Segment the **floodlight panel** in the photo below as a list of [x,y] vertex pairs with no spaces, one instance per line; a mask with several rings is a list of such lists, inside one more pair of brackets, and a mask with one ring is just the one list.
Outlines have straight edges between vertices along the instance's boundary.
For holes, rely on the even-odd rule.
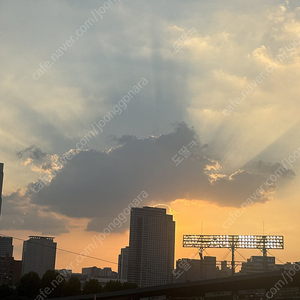
[[183,247],[204,248],[230,248],[233,246],[237,249],[284,249],[284,243],[283,236],[269,236],[247,235],[183,235]]
[[230,243],[229,236],[221,235],[184,235],[183,240],[183,247],[190,247],[201,248],[199,247],[208,248],[226,248],[230,247]]

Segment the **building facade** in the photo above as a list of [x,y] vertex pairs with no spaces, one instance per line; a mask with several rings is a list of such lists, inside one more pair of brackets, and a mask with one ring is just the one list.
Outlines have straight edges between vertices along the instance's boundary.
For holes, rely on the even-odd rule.
[[121,251],[121,253],[118,258],[118,279],[128,280],[128,263],[129,251],[129,247],[127,246],[126,248],[122,248]]
[[[242,267],[240,273],[240,274],[244,275],[258,273],[263,273],[264,271],[263,262],[264,260],[263,256],[251,256],[251,258],[246,260],[248,261],[244,263],[242,263]],[[275,257],[267,257],[267,261],[268,271],[275,271]]]
[[13,238],[9,237],[6,237],[0,236],[0,257],[6,257],[8,255],[9,257],[13,257]]
[[209,256],[205,256],[203,260],[186,258],[180,259],[176,261],[176,270],[174,271],[175,281],[178,282],[194,281],[206,279],[212,279],[217,277],[217,271],[218,271],[216,263],[216,257]]
[[173,220],[173,216],[166,214],[166,209],[150,207],[136,208],[131,208],[130,231],[129,251],[128,264],[128,282],[133,282],[142,287],[161,285],[173,282],[174,257],[175,239],[175,223]]
[[2,190],[3,182],[4,172],[3,174],[4,164],[2,163],[0,163],[0,215],[1,217],[2,201]]
[[22,270],[22,274],[25,274],[31,271],[37,272],[41,278],[47,270],[55,270],[56,251],[57,243],[53,241],[55,238],[51,237],[29,236],[29,240],[23,242],[23,252],[22,259],[23,263]]
[[118,276],[117,272],[115,272],[109,267],[99,268],[95,266],[92,267],[82,268],[82,275],[88,276],[86,277],[89,279],[102,278],[117,279],[118,277]]
[[228,265],[228,263],[225,259],[224,261],[221,261],[221,268],[218,273],[219,273],[219,276],[217,277],[226,277],[231,276],[231,269]]
[[10,285],[15,286],[17,285],[21,277],[22,271],[22,261],[18,261],[13,259],[15,258],[8,256],[8,254],[4,257],[0,257],[0,285],[2,284],[6,284]]

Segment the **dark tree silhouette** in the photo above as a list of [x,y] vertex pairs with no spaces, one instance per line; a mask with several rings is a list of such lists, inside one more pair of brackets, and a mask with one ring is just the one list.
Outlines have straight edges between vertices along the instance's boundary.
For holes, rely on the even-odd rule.
[[111,280],[107,282],[103,289],[104,292],[109,292],[122,290],[122,283],[119,281],[115,281]]
[[77,277],[73,276],[67,281],[67,282],[64,287],[63,291],[63,295],[66,296],[71,296],[80,295],[81,293],[81,286],[80,281]]
[[85,294],[89,294],[98,293],[102,292],[102,287],[100,283],[99,283],[97,279],[90,279],[90,280],[85,282],[83,289],[83,293]]
[[124,282],[122,285],[122,289],[125,290],[130,289],[134,289],[138,288],[138,285],[136,283]]
[[63,295],[63,290],[66,283],[65,279],[62,275],[57,272],[53,270],[48,270],[43,276],[41,280],[41,287],[43,291],[47,294],[47,298],[54,298],[59,297]]
[[30,272],[23,275],[17,288],[18,295],[27,297],[31,299],[33,299],[39,294],[40,284],[40,279],[39,275],[35,272]]
[[8,297],[16,294],[15,290],[13,288],[6,284],[2,284],[0,287],[0,297],[1,297],[0,299],[6,299]]

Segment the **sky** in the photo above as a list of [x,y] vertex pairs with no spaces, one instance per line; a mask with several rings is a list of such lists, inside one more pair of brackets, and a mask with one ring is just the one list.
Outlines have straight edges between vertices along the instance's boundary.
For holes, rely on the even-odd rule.
[[[281,261],[300,261],[298,239],[300,182],[299,98],[300,60],[300,7],[297,1],[257,0],[171,1],[121,0],[93,1],[25,1],[5,0],[0,2],[0,64],[0,162],[4,163],[4,182],[0,233],[26,240],[29,235],[54,236],[59,248],[81,253],[80,255],[57,251],[56,269],[66,268],[73,264],[73,272],[81,272],[81,268],[92,266],[117,268],[117,258],[121,248],[128,245],[129,233],[128,206],[133,205],[162,207],[172,214],[176,223],[176,259],[198,254],[196,250],[182,248],[182,235],[187,234],[258,234],[285,235],[285,249],[270,251]],[[205,254],[217,256],[218,260],[230,259],[229,250],[210,250]],[[14,256],[21,260],[22,241],[14,239]],[[244,257],[256,256],[259,251],[241,251]],[[99,260],[85,257],[87,253]]]

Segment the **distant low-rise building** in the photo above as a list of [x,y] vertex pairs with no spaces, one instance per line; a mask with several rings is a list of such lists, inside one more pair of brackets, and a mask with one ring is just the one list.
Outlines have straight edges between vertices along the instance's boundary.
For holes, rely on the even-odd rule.
[[176,261],[176,270],[174,271],[175,281],[178,282],[195,281],[205,279],[212,279],[217,277],[216,257],[205,256],[203,260],[186,258],[180,259]]
[[70,278],[72,275],[72,270],[70,269],[58,269],[60,270],[56,270],[59,274],[66,278]]
[[101,269],[95,266],[93,267],[82,268],[82,275],[85,275],[91,278],[94,278],[99,276],[99,273]]
[[113,278],[106,278],[105,278],[98,277],[93,279],[96,279],[103,287],[107,282],[112,281],[120,281],[122,283],[127,282],[126,280]]
[[95,266],[91,267],[85,268],[82,268],[82,275],[87,276],[88,279],[99,278],[117,279],[118,277],[118,273],[111,270],[113,269],[106,267],[102,269]]
[[[263,273],[264,271],[264,265],[263,267],[264,257],[262,256],[251,256],[251,258],[246,260],[248,261],[243,263],[242,264],[242,265],[240,273],[242,275],[258,273]],[[267,257],[267,270],[270,271],[275,271],[275,257]]]
[[210,256],[205,256],[203,260],[203,268],[202,266],[203,279],[212,279],[217,277],[217,268],[216,263],[217,265],[216,257]]
[[217,277],[226,277],[231,276],[231,268],[226,264],[229,263],[225,260],[226,261],[221,261],[221,267],[217,272]]
[[[287,262],[283,264],[276,264],[275,267],[276,270],[288,270],[295,269],[295,265],[298,264],[296,265],[300,265],[300,262],[296,262],[292,263],[291,262]],[[296,270],[298,269],[297,267]]]

